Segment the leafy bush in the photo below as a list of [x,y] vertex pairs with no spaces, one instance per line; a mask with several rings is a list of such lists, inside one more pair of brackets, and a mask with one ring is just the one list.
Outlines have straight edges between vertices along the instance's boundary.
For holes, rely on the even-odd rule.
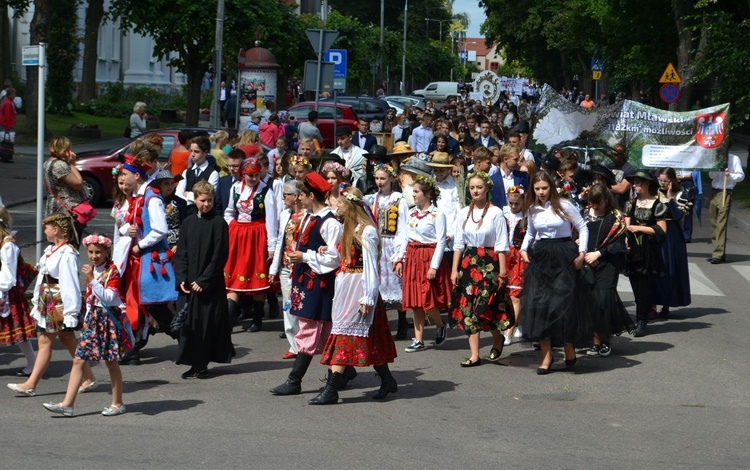
[[127,118],[132,114],[134,104],[139,101],[146,103],[148,115],[159,116],[162,109],[171,109],[184,110],[186,106],[185,87],[153,86],[126,86],[121,82],[110,82],[103,86],[99,98],[85,103],[79,103],[74,106],[74,111],[100,116]]

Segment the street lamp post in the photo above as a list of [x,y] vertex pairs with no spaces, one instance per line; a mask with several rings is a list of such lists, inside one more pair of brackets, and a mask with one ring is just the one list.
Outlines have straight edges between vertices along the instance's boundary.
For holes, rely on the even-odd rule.
[[455,20],[455,18],[445,19],[441,20],[428,18],[425,18],[426,24],[427,22],[428,26],[430,21],[437,22],[439,22],[440,26],[440,33],[439,35],[441,48],[442,46],[442,24],[445,22],[451,22]]

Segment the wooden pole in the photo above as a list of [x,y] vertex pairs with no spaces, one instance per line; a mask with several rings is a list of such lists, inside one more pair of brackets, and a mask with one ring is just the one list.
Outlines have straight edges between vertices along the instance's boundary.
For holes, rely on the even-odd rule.
[[726,207],[726,200],[727,182],[728,174],[725,170],[724,174],[723,187],[722,203],[722,207]]

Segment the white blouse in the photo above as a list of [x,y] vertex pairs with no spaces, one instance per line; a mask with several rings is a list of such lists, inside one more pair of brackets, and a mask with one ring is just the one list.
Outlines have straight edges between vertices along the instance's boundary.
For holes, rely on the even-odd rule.
[[4,318],[10,316],[9,291],[17,284],[17,264],[20,251],[18,247],[15,243],[9,241],[4,244],[0,250],[0,317]]
[[588,228],[586,223],[572,202],[561,197],[560,202],[561,208],[567,217],[564,219],[554,212],[551,202],[547,201],[543,207],[536,205],[532,206],[529,211],[527,232],[524,238],[521,248],[522,251],[528,250],[530,243],[537,238],[546,239],[563,238],[572,236],[572,226],[575,226],[579,235],[578,243],[579,247],[579,252],[586,252],[588,243]]
[[[166,219],[166,214],[163,199],[159,196],[154,196],[149,199],[147,207],[151,231],[144,236],[140,234],[142,238],[138,241],[138,245],[141,250],[154,246],[168,235],[169,231]],[[144,196],[148,185],[145,182],[132,196]],[[130,226],[128,223],[123,223],[120,227],[120,235],[128,237],[127,233]],[[127,210],[127,206],[123,206]]]
[[458,212],[455,224],[454,251],[461,252],[467,247],[480,247],[493,248],[496,253],[508,252],[509,248],[508,241],[507,226],[502,211],[499,207],[493,205],[488,208],[480,227],[479,223],[484,209],[473,209],[473,215],[469,216],[470,206],[464,207]]
[[458,193],[455,179],[449,175],[441,182],[435,182],[440,191],[440,195],[436,203],[437,207],[444,215],[446,219],[448,235],[452,237],[454,235],[456,219],[456,214],[460,208]]
[[442,262],[443,255],[446,245],[446,237],[447,231],[445,215],[436,208],[435,205],[430,205],[425,211],[421,211],[416,207],[409,212],[405,232],[397,242],[398,252],[397,260],[404,259],[406,252],[406,248],[409,242],[413,242],[427,244],[436,244],[436,248],[430,263],[430,268],[437,270]]
[[[319,228],[320,234],[324,241],[327,248],[325,253],[320,253],[316,250],[310,249],[303,253],[303,262],[309,265],[312,270],[318,274],[324,274],[329,273],[339,268],[341,260],[341,258],[338,252],[337,245],[343,233],[343,226],[334,218],[328,218]],[[309,215],[301,220],[300,233],[304,234],[311,219]],[[331,210],[327,205],[317,213],[312,215],[317,216],[321,218],[326,216]],[[318,229],[316,226],[313,230]]]
[[[234,184],[230,190],[230,198],[229,203],[224,213],[224,218],[228,225],[234,220],[243,223],[248,223],[252,221],[252,214],[255,196],[267,186],[263,181],[259,181],[256,191],[248,185],[244,184],[244,181],[240,180]],[[277,203],[276,196],[272,188],[269,188],[263,200],[265,215],[265,222],[267,234],[267,248],[270,253],[274,251],[276,245],[279,227],[278,220],[280,212],[276,207]],[[239,210],[237,206],[241,201],[245,207]],[[235,194],[239,194],[239,197],[235,198]]]
[[82,306],[82,298],[78,275],[79,267],[79,253],[68,244],[58,248],[52,245],[47,247],[39,261],[39,273],[37,277],[33,295],[31,316],[41,328],[47,328],[46,321],[39,309],[39,294],[40,286],[45,278],[45,274],[58,279],[61,299],[64,307],[63,312],[65,327],[74,328],[78,325],[78,316]]
[[508,223],[507,222],[508,231],[507,229],[509,244],[512,244],[513,235],[516,227],[523,217],[523,212],[514,213],[511,211],[509,206],[503,206],[503,214]]
[[91,307],[100,306],[116,307],[121,305],[124,303],[119,294],[118,289],[108,288],[106,285],[110,277],[102,278],[106,265],[101,266],[94,266],[93,269],[94,278],[88,284],[91,289],[92,295],[86,299],[87,305],[87,311],[90,311]]
[[[379,237],[376,229],[371,226],[366,226],[362,233],[362,241],[363,273],[361,278],[363,293],[363,297],[357,302],[364,305],[371,306],[375,306],[379,292],[379,268],[378,251]],[[360,230],[358,225],[356,230]]]

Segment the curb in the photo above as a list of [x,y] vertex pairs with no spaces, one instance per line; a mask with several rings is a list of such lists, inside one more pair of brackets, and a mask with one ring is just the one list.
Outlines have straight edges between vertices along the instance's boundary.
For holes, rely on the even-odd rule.
[[4,206],[7,208],[11,208],[22,205],[31,203],[37,201],[36,197],[32,198],[30,198],[17,200],[10,202]]

